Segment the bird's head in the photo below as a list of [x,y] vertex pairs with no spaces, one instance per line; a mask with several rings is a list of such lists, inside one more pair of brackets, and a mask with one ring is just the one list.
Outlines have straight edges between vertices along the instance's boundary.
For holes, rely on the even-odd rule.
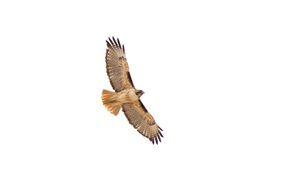
[[136,94],[139,98],[140,97],[144,94],[144,91],[142,90],[136,90]]

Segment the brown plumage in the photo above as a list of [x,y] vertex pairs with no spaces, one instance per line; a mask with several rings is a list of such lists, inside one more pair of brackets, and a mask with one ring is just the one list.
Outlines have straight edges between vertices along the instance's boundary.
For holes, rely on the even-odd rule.
[[137,131],[147,138],[153,143],[158,144],[163,136],[161,132],[162,130],[156,123],[154,119],[141,102],[140,97],[144,92],[141,90],[137,90],[134,86],[129,70],[129,68],[125,54],[125,49],[118,39],[117,40],[113,37],[112,39],[110,38],[106,41],[107,43],[106,57],[105,57],[107,72],[110,82],[115,92],[112,92],[107,90],[103,90],[102,95],[102,101],[105,106],[112,114],[117,115],[122,107],[124,113],[128,120],[130,124],[132,124]]

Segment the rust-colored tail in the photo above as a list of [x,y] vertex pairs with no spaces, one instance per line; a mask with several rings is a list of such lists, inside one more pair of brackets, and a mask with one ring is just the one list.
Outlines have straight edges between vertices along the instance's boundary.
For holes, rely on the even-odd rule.
[[103,104],[108,110],[109,111],[113,114],[116,115],[119,113],[121,106],[121,104],[120,103],[116,101],[115,97],[116,93],[114,92],[109,91],[104,89],[102,92],[102,98]]

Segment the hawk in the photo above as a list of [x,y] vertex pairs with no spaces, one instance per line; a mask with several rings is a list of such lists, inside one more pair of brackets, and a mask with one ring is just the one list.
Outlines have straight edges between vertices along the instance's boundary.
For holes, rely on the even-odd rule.
[[138,132],[150,140],[154,145],[154,143],[158,144],[163,136],[161,132],[162,130],[157,124],[151,114],[147,110],[139,98],[145,93],[141,90],[136,89],[133,82],[130,74],[129,69],[128,63],[126,58],[124,45],[121,44],[118,38],[116,39],[113,37],[106,39],[107,47],[105,59],[106,63],[107,74],[112,87],[116,91],[114,92],[103,89],[102,94],[102,100],[104,105],[112,114],[117,115],[121,108],[129,122]]

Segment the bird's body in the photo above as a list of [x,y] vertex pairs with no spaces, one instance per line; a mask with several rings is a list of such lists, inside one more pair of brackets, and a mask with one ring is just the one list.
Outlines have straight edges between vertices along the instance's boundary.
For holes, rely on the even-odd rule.
[[106,52],[106,56],[107,72],[110,82],[115,92],[112,92],[104,89],[102,93],[102,101],[105,106],[112,114],[117,115],[121,108],[126,116],[130,124],[131,124],[144,136],[150,139],[154,143],[158,143],[163,136],[161,132],[162,130],[156,123],[154,119],[144,106],[140,100],[141,96],[144,92],[135,88],[129,71],[129,67],[125,55],[125,48],[120,43],[119,39],[115,40],[115,38],[109,39],[109,41],[106,41],[108,47]]
[[131,89],[128,89],[121,91],[117,93],[117,100],[123,104],[124,103],[132,103],[136,101],[138,101],[139,97],[136,93],[136,90],[133,88],[129,88]]
[[109,111],[115,115],[117,115],[122,105],[128,103],[134,103],[134,102],[139,100],[139,98],[137,94],[136,95],[136,90],[133,88],[129,88],[131,89],[126,89],[119,92],[112,92],[107,90],[103,90],[102,97],[103,102]]

